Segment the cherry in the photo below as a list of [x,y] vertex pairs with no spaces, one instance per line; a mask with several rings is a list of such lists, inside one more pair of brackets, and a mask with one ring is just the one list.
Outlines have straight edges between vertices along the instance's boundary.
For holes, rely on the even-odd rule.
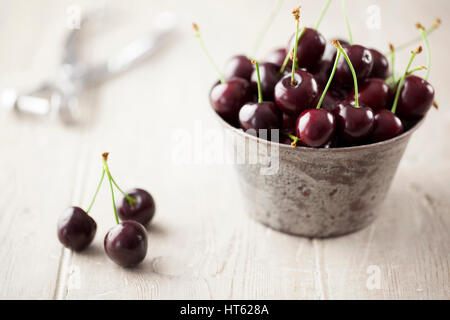
[[369,49],[372,55],[373,61],[373,66],[371,71],[368,77],[373,78],[379,78],[384,79],[388,78],[390,74],[389,69],[389,64],[388,60],[384,54],[375,49]]
[[374,111],[374,118],[373,129],[371,133],[369,138],[371,142],[377,142],[387,140],[397,136],[403,133],[404,129],[403,125],[400,119],[394,114],[390,110],[384,109]]
[[[118,207],[118,215],[121,220],[133,220],[138,222],[145,226],[151,221],[154,215],[155,211],[155,203],[153,198],[146,190],[136,188],[127,192],[128,198],[124,196],[122,199]],[[134,201],[130,201],[128,197],[131,197]]]
[[329,90],[325,93],[325,94],[321,107],[329,111],[333,111],[339,102],[340,102],[344,99],[341,94],[336,92],[337,91]]
[[80,251],[86,248],[93,240],[95,236],[97,227],[96,222],[81,208],[74,206],[68,208],[63,212],[58,221],[57,230],[59,241],[66,247],[75,251]]
[[[260,72],[260,77],[262,93],[263,97],[267,100],[273,100],[274,88],[277,83],[280,79],[281,75],[279,71],[279,66],[269,62],[259,64]],[[257,86],[258,79],[256,70],[254,70],[251,76],[251,84],[254,91],[257,92]]]
[[284,113],[282,115],[282,124],[281,128],[284,130],[290,130],[294,128],[296,123],[297,118],[295,117],[289,116],[288,114]]
[[[271,51],[265,60],[267,62],[269,62],[274,64],[278,66],[279,69],[283,64],[285,58],[287,54],[287,50],[284,48],[279,48],[272,51]],[[292,64],[291,60],[290,62],[289,61],[290,65]]]
[[244,78],[242,79],[250,80],[251,75],[253,71],[253,66],[249,58],[243,55],[237,55],[230,58],[227,62],[224,69],[224,76],[227,81],[235,77]]
[[280,111],[272,101],[263,101],[263,97],[262,86],[260,76],[260,70],[258,62],[251,60],[256,66],[257,77],[258,99],[258,103],[250,102],[242,107],[239,112],[239,120],[241,128],[245,130],[253,129],[257,132],[262,129],[268,130],[268,138],[270,138],[270,130],[275,129],[280,129],[282,121],[282,115]]
[[130,220],[118,224],[108,231],[104,240],[104,248],[109,258],[119,265],[125,267],[133,267],[142,262],[146,255],[147,251],[147,236],[145,228],[138,222]]
[[415,75],[410,75],[405,78],[403,86],[401,90],[397,108],[397,114],[401,117],[407,119],[416,119],[424,116],[433,104],[434,96],[434,89],[429,82]]
[[332,113],[324,109],[309,109],[302,112],[298,118],[296,126],[296,134],[302,144],[312,147],[318,147],[322,146],[328,142],[334,133],[336,125],[335,122],[335,118]]
[[[348,144],[354,144],[363,140],[369,135],[373,127],[374,117],[372,109],[359,104],[359,99],[357,78],[355,70],[349,57],[346,50],[342,47],[338,41],[334,41],[333,43],[344,57],[352,74],[355,94],[355,102],[348,101],[344,101],[338,104],[334,110],[334,114],[336,118],[337,126],[337,131],[340,142],[341,141]],[[336,76],[339,69],[339,61],[337,61]]]
[[[326,40],[317,30],[310,28],[305,27],[303,33],[298,41],[297,50],[297,63],[300,68],[306,68],[307,70],[311,70],[315,68],[321,59],[324,53],[326,45]],[[294,48],[294,36],[292,36],[289,42],[288,48]]]
[[[359,101],[363,104],[369,106],[374,110],[385,109],[392,101],[392,93],[390,88],[383,79],[375,78],[370,78],[372,79],[367,79],[359,89],[358,93],[359,97]],[[354,99],[354,91],[352,91],[349,96],[350,101]]]
[[234,78],[224,83],[218,83],[211,89],[210,96],[210,102],[216,112],[226,121],[233,125],[238,124],[238,114],[241,107],[247,102],[252,100],[252,92],[250,83],[246,80],[241,78]]
[[[369,75],[372,69],[373,65],[373,58],[371,52],[366,48],[360,45],[352,45],[344,47],[344,48],[355,70],[358,81],[362,81],[366,79]],[[352,77],[352,73],[348,65],[344,59],[341,59],[337,67],[335,79],[338,85],[348,87],[352,85],[353,81]]]

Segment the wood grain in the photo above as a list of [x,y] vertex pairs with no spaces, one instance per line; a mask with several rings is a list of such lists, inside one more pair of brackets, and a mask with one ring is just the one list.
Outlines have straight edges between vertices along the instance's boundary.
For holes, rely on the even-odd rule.
[[[197,21],[214,57],[221,62],[234,53],[249,51],[256,28],[249,28],[249,15],[256,23],[264,20],[273,1],[182,2],[176,1],[110,1],[104,6],[113,14],[99,25],[106,31],[94,33],[98,38],[84,49],[96,61],[149,29],[149,15],[161,10],[173,10],[179,15],[180,25],[176,38],[151,61],[86,93],[83,97],[83,108],[89,110],[84,125],[66,128],[55,119],[42,121],[19,118],[0,109],[1,186],[0,201],[0,298],[71,299],[365,299],[450,299],[450,201],[448,183],[450,176],[450,112],[447,107],[450,97],[446,82],[448,66],[446,36],[450,30],[445,22],[430,38],[433,51],[433,65],[430,81],[434,85],[441,108],[438,112],[432,110],[423,126],[412,139],[379,217],[369,228],[347,236],[324,240],[311,240],[278,233],[247,218],[232,166],[215,164],[175,164],[174,134],[185,129],[191,150],[205,152],[212,144],[206,139],[195,141],[196,130],[206,131],[217,127],[209,108],[206,94],[214,80],[214,75],[194,40],[189,26],[191,21]],[[113,264],[103,252],[103,237],[114,222],[111,202],[106,183],[92,212],[98,224],[98,232],[93,244],[85,253],[72,253],[59,245],[55,230],[57,217],[66,206],[73,204],[87,206],[101,172],[100,154],[109,150],[111,170],[123,188],[142,187],[148,189],[156,198],[157,214],[149,232],[149,250],[145,261],[137,269],[123,269]],[[57,70],[68,5],[79,4],[84,9],[97,6],[91,1],[62,1],[50,0],[33,3],[22,1],[5,1],[0,17],[0,42],[6,44],[0,52],[0,88],[30,85],[53,74]],[[353,1],[351,15],[354,39],[375,47],[385,48],[387,40],[398,43],[414,34],[414,24],[419,16],[423,24],[430,24],[436,16],[449,11],[449,1],[435,1],[432,8],[424,1],[380,1],[381,30],[368,30],[365,25],[366,10],[371,1]],[[260,49],[260,56],[275,46],[284,45],[293,27],[289,10],[298,3],[286,0],[282,12],[274,23]],[[339,3],[333,2],[321,27],[322,33],[328,37],[346,36]],[[313,25],[320,9],[321,2],[303,1],[305,24]],[[379,272],[380,286],[368,284],[374,273]],[[398,56],[399,68],[404,66],[409,53],[405,52]],[[425,64],[423,54],[416,63]],[[406,14],[399,14],[405,7],[410,11]]]

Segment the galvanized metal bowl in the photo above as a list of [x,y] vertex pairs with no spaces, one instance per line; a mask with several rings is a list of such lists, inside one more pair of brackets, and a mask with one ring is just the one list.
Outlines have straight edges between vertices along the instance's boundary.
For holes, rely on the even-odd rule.
[[[231,147],[238,157],[248,157],[252,148],[248,146],[256,144],[258,148],[256,164],[252,163],[235,164],[248,213],[256,220],[274,229],[291,234],[309,237],[328,237],[341,235],[356,231],[368,225],[377,217],[379,208],[386,196],[401,159],[412,134],[422,123],[423,119],[417,122],[403,134],[387,141],[371,144],[351,147],[326,149],[322,148],[293,147],[257,138],[231,126],[216,115],[222,127],[229,130],[234,137]],[[272,174],[262,174],[261,169],[267,166],[262,164],[275,160],[272,156],[278,157],[279,169]],[[239,147],[243,145],[247,148]]]

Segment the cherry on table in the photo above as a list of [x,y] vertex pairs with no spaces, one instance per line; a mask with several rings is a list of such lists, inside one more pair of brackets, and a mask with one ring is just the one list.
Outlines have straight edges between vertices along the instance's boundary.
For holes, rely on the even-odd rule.
[[406,119],[417,119],[424,116],[433,104],[434,96],[434,89],[429,82],[415,75],[407,75],[400,92],[396,113],[400,117]]
[[97,228],[96,222],[81,208],[74,206],[66,209],[61,215],[58,221],[57,230],[58,237],[61,243],[66,247],[75,251],[80,251],[86,248],[93,240],[95,236]]
[[249,81],[253,70],[253,66],[250,59],[243,55],[237,55],[230,58],[227,62],[225,66],[223,74],[226,80],[229,80],[235,77],[243,78]]
[[155,211],[155,203],[153,198],[150,193],[142,189],[137,188],[127,192],[128,197],[129,197],[133,200],[132,202],[124,196],[120,202],[118,206],[118,214],[119,218],[123,221],[132,220],[136,221],[140,223],[144,226],[147,226],[152,219],[154,215]]
[[[357,79],[360,82],[366,79],[369,75],[372,69],[373,65],[373,59],[372,54],[370,50],[360,45],[351,45],[343,47],[347,54],[355,70]],[[337,67],[334,81],[341,86],[351,87],[353,83],[352,73],[347,63],[343,58],[339,62]]]
[[[392,92],[390,88],[383,79],[375,78],[371,78],[365,80],[361,87],[359,88],[358,93],[359,101],[363,104],[370,107],[374,110],[384,109],[388,107],[392,102],[393,96]],[[354,100],[354,91],[352,91],[347,99]]]
[[214,110],[226,121],[233,125],[238,125],[238,114],[241,107],[247,102],[253,100],[251,85],[247,80],[240,78],[233,78],[224,83],[218,83],[211,89],[210,96],[210,102]]
[[[265,100],[273,100],[274,94],[274,88],[277,83],[280,79],[282,75],[280,73],[279,66],[269,62],[259,64],[260,72],[260,77],[262,93]],[[251,76],[251,84],[254,92],[257,92],[257,82],[258,82],[256,69],[254,70]]]
[[319,147],[324,145],[331,140],[336,128],[335,118],[332,113],[324,109],[308,109],[301,113],[297,120],[296,127],[296,134],[301,144],[313,147]]
[[118,224],[109,230],[104,239],[104,248],[109,258],[119,265],[125,267],[133,267],[142,262],[146,255],[147,251],[147,234],[145,228],[140,223],[130,220],[129,221],[125,221]]
[[373,66],[371,71],[368,77],[371,78],[378,78],[385,79],[389,77],[390,73],[389,68],[389,64],[388,60],[384,54],[375,49],[369,49],[372,55],[373,61]]
[[301,70],[296,70],[294,76],[294,83],[291,82],[291,75],[284,76],[276,85],[274,91],[274,97],[276,105],[285,113],[296,118],[302,111],[311,107],[318,94],[318,84],[311,73]]
[[381,110],[376,110],[374,113],[374,118],[373,129],[370,134],[369,139],[372,142],[378,142],[390,139],[395,137],[403,133],[404,129],[403,125],[400,119],[394,114],[389,110],[383,109]]

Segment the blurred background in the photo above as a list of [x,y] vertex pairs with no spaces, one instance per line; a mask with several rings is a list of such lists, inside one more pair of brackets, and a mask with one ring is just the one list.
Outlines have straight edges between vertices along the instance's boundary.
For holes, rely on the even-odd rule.
[[[66,298],[171,297],[254,298],[321,297],[323,292],[308,294],[308,288],[315,286],[309,257],[296,266],[307,280],[290,281],[289,277],[298,279],[296,271],[282,269],[283,279],[269,278],[273,271],[299,263],[294,259],[299,241],[309,248],[308,240],[277,234],[268,240],[265,228],[247,220],[231,166],[175,165],[172,158],[173,132],[182,129],[193,133],[199,123],[204,130],[217,127],[214,115],[209,111],[208,92],[217,77],[193,36],[191,22],[197,22],[211,54],[221,67],[231,55],[249,52],[257,35],[275,4],[275,0],[217,1],[132,0],[122,1],[0,0],[0,93],[8,88],[28,89],[57,76],[64,51],[65,36],[76,26],[77,13],[97,12],[90,30],[83,33],[80,56],[88,65],[100,63],[131,41],[151,32],[154,18],[160,12],[172,12],[176,18],[176,28],[154,55],[131,70],[83,92],[80,97],[81,119],[76,125],[67,125],[57,117],[22,117],[0,106],[0,209],[0,268],[1,280],[0,297]],[[429,81],[434,86],[440,110],[431,109],[424,124],[414,135],[403,160],[388,203],[387,216],[375,231],[354,236],[363,243],[384,239],[389,233],[393,251],[377,261],[382,264],[422,233],[448,234],[448,188],[450,147],[449,74],[448,43],[450,2],[446,0],[348,0],[348,9],[355,43],[387,51],[389,42],[399,44],[418,35],[415,23],[420,22],[428,28],[438,16],[443,24],[429,37],[432,53],[432,67]],[[108,189],[104,187],[93,212],[99,226],[94,248],[87,256],[72,255],[61,249],[55,234],[56,218],[65,207],[75,204],[87,207],[101,172],[100,154],[109,150],[111,169],[122,188],[144,187],[154,195],[157,205],[157,215],[147,260],[155,274],[150,275],[141,270],[127,273],[112,266],[102,254],[102,236],[114,223]],[[315,23],[324,1],[298,1],[286,0],[263,40],[257,54],[260,61],[272,49],[285,46],[295,27],[291,14],[291,9],[300,4],[302,24],[310,26]],[[329,252],[333,266],[328,270],[329,296],[344,298],[352,295],[340,287],[346,280],[361,297],[414,297],[417,287],[406,287],[396,292],[365,292],[365,268],[350,273],[348,262],[333,260],[338,254]],[[239,261],[222,283],[217,277],[204,286],[194,282],[193,277],[206,268],[206,278],[221,268],[227,259],[247,261],[262,278],[273,283],[262,289],[246,280],[253,277]],[[429,297],[442,297],[448,294],[448,265],[440,269],[441,277],[413,276],[388,269],[402,285],[412,281],[424,285],[430,281],[436,285],[427,292]],[[347,37],[340,1],[332,1],[319,30],[327,39]],[[448,247],[440,237],[421,243],[412,249],[438,250],[433,259],[448,263]],[[424,195],[431,196],[436,220],[424,225],[421,206]],[[243,256],[224,254],[230,243],[256,253]],[[341,242],[344,252],[357,255],[361,250],[353,239]],[[397,55],[397,70],[404,70],[410,50],[404,50]],[[176,285],[165,278],[154,278],[156,274],[175,275],[179,280]],[[402,226],[407,229],[411,218],[417,228],[396,236]],[[401,254],[396,266],[405,266],[413,263]],[[242,280],[237,287],[229,289],[229,280],[234,277]],[[271,254],[278,254],[278,262],[265,263]],[[426,64],[423,54],[415,60],[415,65]],[[106,264],[104,274],[96,274],[95,269]],[[252,247],[254,242],[263,243],[264,249]],[[384,245],[373,244],[379,255]],[[111,280],[109,272],[115,273],[119,280]],[[123,280],[135,285],[122,288]],[[406,214],[394,216],[398,212],[410,211],[411,217]],[[422,264],[417,270],[426,272],[427,266]]]

